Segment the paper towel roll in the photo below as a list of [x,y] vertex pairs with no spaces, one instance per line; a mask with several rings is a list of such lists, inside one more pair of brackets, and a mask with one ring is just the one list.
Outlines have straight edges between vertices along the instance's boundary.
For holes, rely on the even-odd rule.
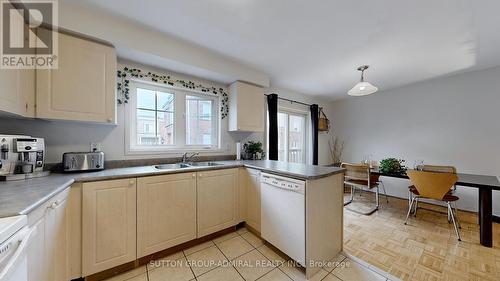
[[241,144],[242,143],[238,142],[236,144],[236,160],[241,160]]

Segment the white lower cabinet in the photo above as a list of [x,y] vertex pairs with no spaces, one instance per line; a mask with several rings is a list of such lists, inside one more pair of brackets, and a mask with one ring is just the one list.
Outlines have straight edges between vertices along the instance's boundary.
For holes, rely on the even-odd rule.
[[183,173],[127,179],[77,183],[58,194],[28,215],[29,226],[36,228],[32,242],[28,250],[28,269],[30,281],[63,281],[91,275],[133,261],[137,259],[216,232],[233,226],[244,220],[260,232],[260,212],[259,171],[241,168],[215,170]]
[[137,257],[136,252],[136,178],[132,179],[125,179],[83,183],[82,190],[82,273],[84,277],[128,262],[134,261]]
[[202,172],[198,172],[197,185],[197,219],[198,231],[197,236],[200,237],[213,233],[235,225],[238,221],[237,198],[238,174],[238,169],[225,169]]
[[45,237],[45,218],[44,213],[40,219],[29,226],[34,228],[33,237],[31,243],[28,248],[27,252],[28,260],[27,258],[28,266],[28,281],[41,281],[48,280],[48,266],[45,259],[46,252]]
[[260,171],[253,169],[246,169],[247,173],[245,182],[246,198],[246,223],[251,227],[257,231],[261,232],[261,203],[260,180]]
[[28,280],[33,281],[64,281],[69,280],[68,259],[68,246],[69,242],[68,231],[68,220],[67,199],[69,194],[70,188],[67,189],[56,195],[46,203],[29,214],[28,219],[31,227],[36,228],[34,234],[32,242],[28,250]]
[[137,251],[138,258],[172,247],[196,238],[196,172],[159,176],[155,176],[140,178],[137,179]]

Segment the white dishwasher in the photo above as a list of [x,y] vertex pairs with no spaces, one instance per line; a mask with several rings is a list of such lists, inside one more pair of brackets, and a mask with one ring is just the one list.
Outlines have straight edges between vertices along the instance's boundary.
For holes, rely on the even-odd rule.
[[265,173],[261,173],[261,235],[265,240],[305,267],[305,182],[303,181]]
[[19,216],[0,218],[0,281],[27,281],[27,263],[26,250],[30,241],[30,236],[35,231],[27,226],[27,217],[24,215]]

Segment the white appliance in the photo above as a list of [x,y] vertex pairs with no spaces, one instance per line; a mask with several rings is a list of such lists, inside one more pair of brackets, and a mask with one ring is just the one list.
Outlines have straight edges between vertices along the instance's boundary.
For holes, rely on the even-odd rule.
[[267,241],[297,262],[305,267],[305,182],[299,180],[263,173],[261,175],[261,236]]
[[28,281],[27,264],[27,257],[26,252],[29,244],[31,235],[33,233],[33,229],[27,227],[27,217],[23,215],[24,216],[19,216],[0,218],[0,281]]

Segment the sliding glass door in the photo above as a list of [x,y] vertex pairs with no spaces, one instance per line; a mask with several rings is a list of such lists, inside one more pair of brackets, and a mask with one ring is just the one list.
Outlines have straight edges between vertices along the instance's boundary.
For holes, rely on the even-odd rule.
[[307,115],[283,110],[278,110],[278,160],[295,163],[306,163],[306,119]]

